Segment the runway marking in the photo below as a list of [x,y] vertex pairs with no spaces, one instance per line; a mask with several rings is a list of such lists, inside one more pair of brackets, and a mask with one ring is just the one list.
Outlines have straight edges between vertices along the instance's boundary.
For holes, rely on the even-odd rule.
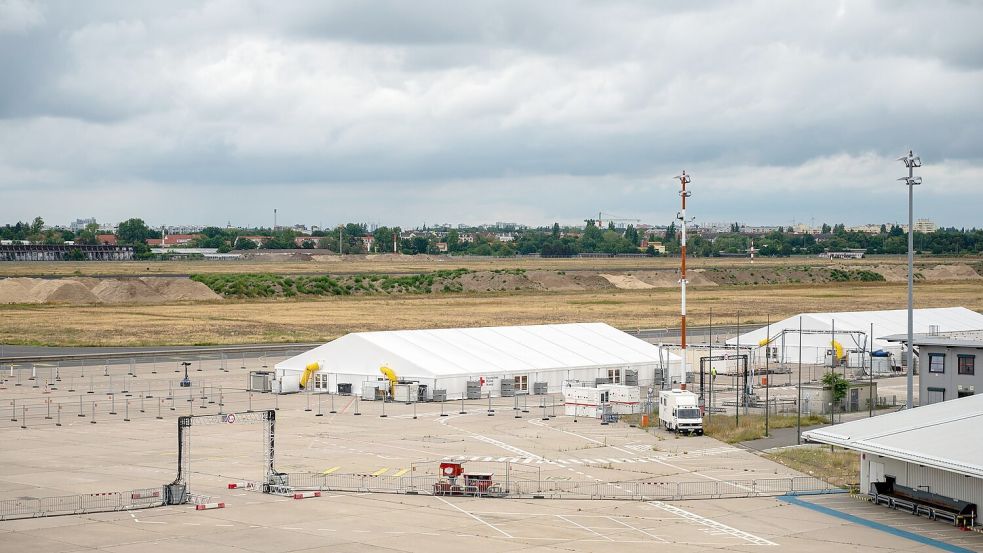
[[600,537],[604,538],[608,541],[616,541],[611,538],[592,529],[569,519],[562,515],[557,514],[556,517],[561,519],[568,523],[578,527]]
[[492,524],[473,514],[444,499],[445,498],[437,496],[436,498],[455,509],[467,515],[477,521],[493,529],[508,538],[514,538],[514,536]]
[[390,470],[388,467],[384,467],[377,470],[371,474],[371,476],[376,477],[380,476],[384,474]]
[[337,471],[342,467],[339,466],[335,466],[329,468],[322,472],[322,475],[329,475]]
[[669,543],[669,540],[666,539],[641,529],[642,528],[636,528],[630,524],[621,521],[615,518],[611,517],[604,517],[613,522],[616,522],[622,526],[626,526],[637,532],[640,532],[651,538],[659,541],[663,543]]
[[678,516],[705,527],[709,530],[712,535],[729,535],[746,541],[755,545],[766,545],[777,546],[778,544],[768,540],[729,526],[724,524],[671,505],[658,501],[650,501],[648,504]]
[[391,476],[398,477],[402,476],[411,470],[408,468],[402,468]]

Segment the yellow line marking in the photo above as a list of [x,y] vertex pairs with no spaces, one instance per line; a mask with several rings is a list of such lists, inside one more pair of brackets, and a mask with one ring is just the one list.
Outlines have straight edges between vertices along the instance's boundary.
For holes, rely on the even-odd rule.
[[329,468],[322,472],[322,475],[328,475],[334,472],[335,472],[341,468],[340,466],[335,466],[330,468]]
[[411,470],[408,468],[403,468],[399,470],[394,474],[391,476],[398,477],[402,476]]
[[376,477],[380,476],[386,473],[389,469],[388,467],[385,467],[378,470],[371,474],[371,476]]

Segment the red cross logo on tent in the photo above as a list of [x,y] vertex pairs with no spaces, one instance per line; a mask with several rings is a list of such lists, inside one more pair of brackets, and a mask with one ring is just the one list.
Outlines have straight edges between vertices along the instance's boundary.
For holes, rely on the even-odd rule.
[[481,376],[479,381],[481,386],[484,386],[486,381],[485,380],[483,376]]

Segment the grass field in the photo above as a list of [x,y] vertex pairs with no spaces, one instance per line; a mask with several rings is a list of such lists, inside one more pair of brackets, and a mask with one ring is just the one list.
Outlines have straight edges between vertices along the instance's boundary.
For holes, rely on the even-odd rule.
[[[341,296],[302,300],[231,300],[207,303],[114,306],[22,305],[0,306],[0,341],[11,344],[66,345],[176,345],[322,341],[355,331],[420,328],[602,321],[622,329],[675,327],[678,323],[679,291],[671,288],[562,292],[467,293],[390,296]],[[688,297],[688,319],[691,325],[707,324],[711,308],[715,325],[733,323],[740,311],[742,324],[763,324],[770,315],[772,322],[801,312],[876,309],[900,309],[906,305],[905,283],[836,283],[819,286],[800,285],[691,288]],[[963,306],[983,312],[981,284],[972,282],[921,282],[916,289],[916,307]]]
[[860,480],[859,467],[859,453],[839,448],[832,448],[823,446],[802,447],[788,448],[763,455],[767,458],[805,474],[814,475],[821,475],[829,479],[832,484],[842,487],[854,486],[858,484]]
[[[741,416],[738,425],[735,417],[719,415],[711,417],[705,425],[705,434],[709,436],[728,443],[736,443],[765,438],[765,415],[749,415]],[[798,421],[796,416],[782,415],[771,415],[768,421],[770,430],[795,427]],[[828,423],[828,418],[814,415],[808,415],[801,418],[801,426],[807,426]]]

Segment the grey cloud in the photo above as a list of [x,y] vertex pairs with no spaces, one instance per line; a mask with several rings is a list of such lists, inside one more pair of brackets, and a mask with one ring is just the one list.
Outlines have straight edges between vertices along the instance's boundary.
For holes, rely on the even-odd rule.
[[[946,177],[983,204],[983,191],[969,189],[983,163],[983,107],[980,103],[983,7],[975,3],[689,2],[288,2],[214,0],[209,2],[125,2],[47,2],[41,22],[0,34],[0,71],[9,85],[0,89],[0,191],[23,191],[26,182],[52,192],[89,182],[121,190],[135,182],[144,190],[192,188],[199,197],[219,199],[272,187],[301,204],[323,196],[348,203],[333,216],[383,213],[381,204],[394,188],[432,199],[395,209],[392,216],[437,219],[439,214],[515,213],[577,221],[593,210],[635,211],[639,191],[685,167],[708,172],[705,184],[731,183],[745,194],[715,193],[706,213],[746,205],[750,218],[773,216],[767,202],[788,210],[826,209],[822,179],[802,174],[820,159],[840,164],[830,170],[852,186],[876,177],[866,156],[877,156],[887,177],[893,175],[892,157],[909,145],[926,159],[955,168]],[[758,194],[754,179],[775,173],[797,186],[798,208]],[[28,206],[4,202],[0,217],[27,217]],[[166,194],[147,208],[171,219]],[[264,203],[247,199],[236,205],[249,212],[265,212]],[[971,225],[974,214],[954,206],[947,212]],[[653,204],[671,206],[677,198],[672,190]],[[675,212],[669,207],[647,213],[661,220]]]

